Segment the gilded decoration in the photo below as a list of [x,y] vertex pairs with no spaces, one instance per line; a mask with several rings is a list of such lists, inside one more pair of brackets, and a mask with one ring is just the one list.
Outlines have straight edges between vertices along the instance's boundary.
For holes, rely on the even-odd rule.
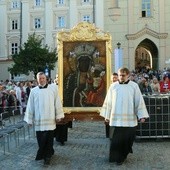
[[62,100],[64,109],[66,113],[77,112],[99,112],[100,108],[103,104],[106,92],[110,84],[111,62],[111,36],[97,28],[92,24],[86,22],[82,22],[69,31],[62,31],[57,34],[58,54],[58,64],[59,86],[59,90],[60,96]]

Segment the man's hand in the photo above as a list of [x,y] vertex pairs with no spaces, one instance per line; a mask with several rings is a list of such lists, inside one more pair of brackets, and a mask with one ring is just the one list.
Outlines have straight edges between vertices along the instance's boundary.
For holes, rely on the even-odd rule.
[[144,123],[145,122],[145,118],[141,118],[140,121],[142,123]]
[[62,120],[62,118],[58,119],[56,119],[56,123],[63,121]]

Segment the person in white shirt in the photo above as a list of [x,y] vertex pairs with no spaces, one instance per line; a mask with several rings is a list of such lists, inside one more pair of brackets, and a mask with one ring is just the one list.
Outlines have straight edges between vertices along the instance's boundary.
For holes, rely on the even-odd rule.
[[105,118],[105,121],[109,122],[110,130],[110,139],[111,137],[110,149],[109,162],[115,162],[118,164],[116,165],[121,165],[125,160],[126,159],[128,154],[133,152],[132,151],[132,146],[135,139],[136,129],[138,122],[138,120],[142,122],[144,122],[146,118],[148,118],[149,117],[148,112],[145,105],[143,97],[139,88],[138,84],[128,79],[129,75],[129,70],[126,68],[120,68],[118,71],[118,81],[115,82],[111,84],[109,88],[103,105],[101,109],[100,115]]
[[60,121],[64,118],[64,114],[61,102],[59,97],[58,90],[57,86],[54,84],[47,84],[47,80],[46,76],[43,72],[39,72],[37,75],[37,81],[39,86],[34,87],[31,91],[28,99],[26,111],[24,119],[27,123],[31,125],[34,124],[35,128],[38,145],[39,147],[35,160],[40,160],[44,159],[44,164],[50,164],[51,158],[54,153],[53,145],[54,131],[55,127],[56,129],[56,122]]

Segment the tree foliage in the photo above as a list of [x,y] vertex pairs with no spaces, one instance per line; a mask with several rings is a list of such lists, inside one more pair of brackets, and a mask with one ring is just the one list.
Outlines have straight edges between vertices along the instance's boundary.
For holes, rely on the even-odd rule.
[[26,43],[24,43],[23,47],[20,47],[20,52],[17,54],[12,55],[12,58],[14,62],[14,64],[9,68],[8,69],[11,74],[24,74],[28,75],[31,71],[34,72],[34,76],[35,75],[40,71],[44,71],[47,66],[48,66],[48,69],[53,70],[55,66],[57,59],[58,59],[56,49],[50,51],[49,47],[47,45],[43,46],[42,43],[42,39],[41,39],[35,35],[35,33],[28,37],[28,39]]

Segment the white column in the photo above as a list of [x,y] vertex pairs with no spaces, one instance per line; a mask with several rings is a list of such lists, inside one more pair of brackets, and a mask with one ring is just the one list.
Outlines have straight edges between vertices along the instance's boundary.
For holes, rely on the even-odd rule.
[[7,42],[6,38],[7,30],[7,19],[6,21],[7,17],[7,5],[6,3],[8,2],[0,2],[0,24],[1,22],[0,31],[0,60],[2,59],[6,59],[7,57]]
[[70,0],[70,8],[69,6],[70,12],[69,10],[70,13],[69,18],[70,24],[70,28],[71,28],[78,24],[78,19],[77,4],[77,0]]
[[96,0],[95,11],[95,23],[96,27],[101,28],[99,29],[104,30],[104,0]]
[[21,42],[23,45],[26,41],[27,43],[28,37],[28,36],[30,25],[30,20],[29,5],[29,1],[27,0],[22,0],[21,3],[21,13],[22,11],[21,17],[22,17],[20,21],[21,23],[21,34],[22,38]]
[[44,23],[45,29],[44,27],[45,31],[45,42],[48,46],[53,47],[53,45],[54,47],[53,42],[54,44],[52,35],[53,25],[53,19],[52,2],[48,0],[46,0],[45,3],[45,18],[44,16],[45,20]]

